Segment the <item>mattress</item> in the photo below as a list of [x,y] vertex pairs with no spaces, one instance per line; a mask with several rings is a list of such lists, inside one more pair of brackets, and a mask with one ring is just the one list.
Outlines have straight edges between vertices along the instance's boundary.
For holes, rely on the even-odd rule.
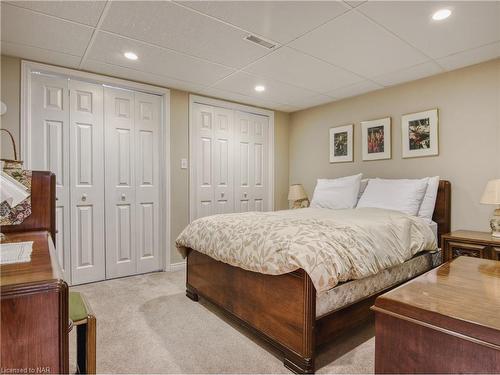
[[441,250],[423,251],[404,263],[395,266],[384,270],[374,275],[362,279],[354,280],[339,284],[335,287],[322,293],[317,295],[316,302],[316,319],[329,313],[354,303],[364,298],[377,293],[389,287],[394,286],[419,275],[441,264]]

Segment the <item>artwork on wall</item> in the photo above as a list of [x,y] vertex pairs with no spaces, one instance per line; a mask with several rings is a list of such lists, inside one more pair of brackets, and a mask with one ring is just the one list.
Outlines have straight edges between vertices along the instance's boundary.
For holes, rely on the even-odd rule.
[[426,111],[404,115],[403,115],[401,120],[402,132],[402,154],[403,158],[420,157],[438,155],[439,151],[438,138],[438,109],[432,109]]
[[361,121],[362,141],[362,159],[366,161],[371,160],[391,159],[391,117],[386,118],[366,121]]
[[353,162],[353,123],[348,125],[330,128],[330,163],[345,162]]

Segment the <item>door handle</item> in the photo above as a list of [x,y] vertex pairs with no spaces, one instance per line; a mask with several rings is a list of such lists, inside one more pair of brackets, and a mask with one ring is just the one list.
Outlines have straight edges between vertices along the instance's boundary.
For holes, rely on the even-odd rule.
[[244,193],[244,198],[247,198],[247,193]]
[[121,200],[124,201],[126,200],[126,195],[125,194],[121,194]]
[[84,201],[88,200],[87,199],[87,194],[83,193],[85,194],[82,194],[81,200]]
[[225,197],[224,196],[224,192],[221,192],[221,198]]

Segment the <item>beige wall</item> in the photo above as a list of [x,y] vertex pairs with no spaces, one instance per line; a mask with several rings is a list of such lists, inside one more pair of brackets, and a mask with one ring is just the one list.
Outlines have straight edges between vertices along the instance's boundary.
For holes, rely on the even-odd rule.
[[[188,170],[180,168],[180,158],[188,158],[188,131],[189,93],[177,90],[171,90],[171,153],[171,250],[171,263],[183,261],[174,246],[175,239],[188,222],[189,212],[188,189]],[[15,132],[17,145],[19,145],[20,77],[20,58],[1,56],[1,100],[7,104],[8,108],[7,114],[1,117],[3,126]],[[275,209],[282,209],[287,207],[288,175],[288,127],[289,115],[281,112],[275,112]],[[4,148],[4,141],[2,136],[2,157],[10,155],[10,149]]]
[[[452,182],[452,227],[482,230],[488,230],[488,220],[493,208],[479,203],[484,186],[489,179],[500,178],[500,59],[348,99],[297,112],[291,114],[289,173],[291,183],[303,183],[310,197],[317,178],[343,176],[361,172],[368,177],[398,178],[437,175]],[[401,115],[431,108],[439,108],[440,136],[440,155],[436,157],[401,159]],[[385,161],[361,161],[361,145],[360,121],[378,118],[392,116],[392,159]],[[354,163],[330,164],[328,131],[330,127],[342,125],[354,122]]]
[[[0,117],[0,127],[8,130],[12,132],[15,138],[16,143],[19,149],[20,97],[20,62],[18,58],[1,56],[0,75],[1,75],[0,84],[0,95],[1,99],[7,106],[7,113]],[[1,158],[13,158],[12,148],[11,143],[6,134],[2,134],[1,139],[1,148],[0,152]]]

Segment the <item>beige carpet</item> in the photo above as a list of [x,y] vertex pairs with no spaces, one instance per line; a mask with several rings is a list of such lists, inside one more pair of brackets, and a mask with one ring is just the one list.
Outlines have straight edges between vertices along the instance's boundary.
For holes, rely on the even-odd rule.
[[[180,271],[168,273],[163,272],[112,280],[79,286],[71,289],[85,293],[97,317],[97,372],[102,373],[288,373],[276,353],[267,345],[249,333],[230,322],[212,306],[204,302],[196,303],[185,297],[185,273]],[[317,373],[373,373],[374,351],[373,325],[367,325],[334,341],[322,350],[317,359]],[[73,330],[70,340],[72,364],[75,356],[75,336]]]

